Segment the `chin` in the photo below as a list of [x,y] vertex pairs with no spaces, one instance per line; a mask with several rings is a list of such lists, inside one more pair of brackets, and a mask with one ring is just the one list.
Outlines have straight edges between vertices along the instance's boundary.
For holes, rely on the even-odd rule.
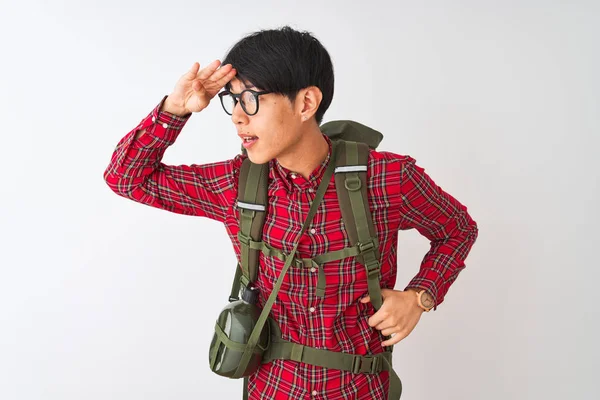
[[248,157],[252,163],[257,164],[264,164],[269,162],[273,157],[268,157],[267,155],[253,154],[251,151],[247,152]]

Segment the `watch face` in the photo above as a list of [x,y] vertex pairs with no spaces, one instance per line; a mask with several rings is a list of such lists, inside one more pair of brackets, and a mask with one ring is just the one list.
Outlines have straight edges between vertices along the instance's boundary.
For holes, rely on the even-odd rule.
[[423,305],[427,308],[432,308],[434,304],[433,300],[431,298],[427,298],[427,296],[423,302]]
[[423,292],[421,295],[421,302],[424,307],[428,309],[432,308],[434,306],[434,302],[432,296],[427,293],[428,292]]

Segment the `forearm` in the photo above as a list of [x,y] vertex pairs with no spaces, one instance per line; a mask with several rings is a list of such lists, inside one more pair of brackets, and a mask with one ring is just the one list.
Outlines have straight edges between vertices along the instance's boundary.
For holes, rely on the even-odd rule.
[[431,242],[431,248],[423,259],[418,273],[406,287],[424,289],[435,299],[435,307],[443,302],[445,296],[450,286],[465,267],[465,260],[478,235],[478,228],[476,223],[469,214],[466,207],[452,196],[441,189],[425,172],[423,168],[417,166],[413,159],[404,165],[401,178],[401,190],[403,201],[400,207],[402,218],[400,229],[416,229]]
[[207,217],[214,220],[223,221],[227,210],[235,199],[237,174],[244,158],[240,155],[233,159],[215,163],[186,165],[165,165],[161,160],[167,148],[174,143],[187,120],[187,116],[179,116],[160,111],[163,101],[157,107],[120,141],[113,153],[109,164],[104,173],[105,182],[118,195],[146,205],[181,214]]
[[423,259],[419,271],[406,287],[413,288],[425,289],[433,298],[435,302],[435,309],[443,301],[451,285],[455,281],[459,274],[465,267],[465,260],[477,237],[478,233],[477,225],[465,211],[463,215],[455,217],[460,220],[452,236],[445,239],[432,241],[430,249]]
[[118,194],[125,196],[130,196],[133,189],[144,183],[146,179],[158,166],[167,148],[176,140],[188,117],[181,117],[160,112],[165,102],[164,98],[148,116],[141,121],[136,128],[131,131],[119,141],[113,153],[109,164],[104,172],[104,178],[109,187]]

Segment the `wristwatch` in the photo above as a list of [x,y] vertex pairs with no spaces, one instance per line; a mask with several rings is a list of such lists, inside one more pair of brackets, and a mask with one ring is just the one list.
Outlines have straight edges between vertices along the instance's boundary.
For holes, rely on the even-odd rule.
[[435,303],[433,298],[428,292],[423,289],[424,290],[417,291],[415,292],[417,296],[417,300],[419,307],[423,309],[425,312],[429,312],[434,306],[434,302]]

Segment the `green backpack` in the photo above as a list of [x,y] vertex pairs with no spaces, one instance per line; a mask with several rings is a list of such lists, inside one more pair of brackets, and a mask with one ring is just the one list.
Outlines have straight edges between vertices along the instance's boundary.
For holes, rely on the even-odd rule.
[[[379,280],[380,264],[379,244],[369,208],[367,190],[367,167],[370,148],[375,150],[383,138],[381,133],[355,121],[332,121],[320,126],[321,131],[332,140],[334,152],[328,178],[335,172],[335,184],[345,228],[351,243],[351,247],[306,259],[294,257],[288,261],[288,255],[262,242],[262,232],[268,206],[268,185],[269,163],[255,165],[247,157],[241,166],[239,178],[238,202],[240,229],[238,235],[241,248],[241,262],[237,265],[229,302],[239,301],[240,291],[251,288],[256,279],[259,266],[259,253],[263,252],[267,256],[276,257],[298,268],[317,268],[318,275],[316,296],[323,297],[325,292],[325,275],[321,265],[326,262],[339,260],[354,256],[367,270],[369,296],[376,311],[383,305]],[[389,399],[399,400],[402,390],[401,381],[392,368],[392,347],[388,346],[382,354],[364,356],[313,348],[282,340],[278,324],[268,316],[273,303],[269,300],[262,311],[260,322],[255,328],[250,343],[240,343],[231,340],[225,332],[225,322],[218,319],[209,358],[211,369],[218,374],[232,378],[245,377],[244,398],[247,398],[247,377],[258,369],[259,365],[249,366],[251,359],[259,359],[258,364],[267,363],[275,359],[288,359],[313,365],[359,373],[376,374],[384,370],[390,371]],[[235,373],[224,375],[215,366],[217,355],[226,352],[238,352],[241,361]],[[258,338],[266,335],[269,339],[268,344]],[[272,292],[278,292],[280,286],[276,285]],[[281,275],[288,271],[285,267]],[[272,293],[270,300],[277,295]]]

